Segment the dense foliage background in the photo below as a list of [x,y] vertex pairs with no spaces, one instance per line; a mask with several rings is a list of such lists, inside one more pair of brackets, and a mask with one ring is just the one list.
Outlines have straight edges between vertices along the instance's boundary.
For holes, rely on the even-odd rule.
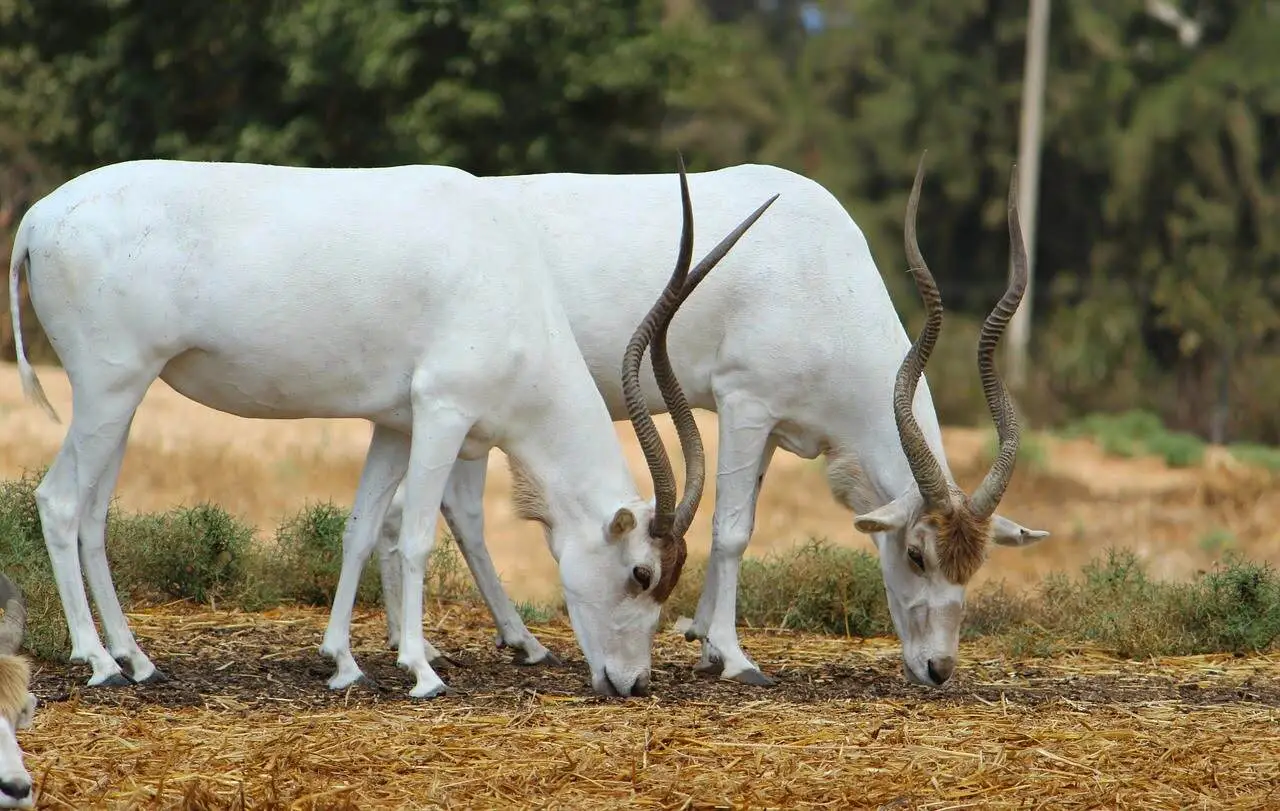
[[[911,326],[919,310],[902,269],[901,217],[920,150],[929,149],[929,174],[921,210],[921,241],[951,314],[929,374],[944,421],[963,422],[983,414],[973,363],[974,320],[993,304],[1005,281],[1008,242],[1003,203],[1017,142],[1027,3],[1008,0],[826,0],[365,0],[283,0],[237,4],[211,0],[0,0],[0,228],[10,234],[27,206],[62,180],[100,164],[139,157],[178,157],[317,165],[452,164],[478,173],[670,171],[678,147],[696,170],[750,161],[780,164],[813,177],[835,192],[867,234],[890,289]],[[1280,136],[1280,3],[1273,0],[1074,0],[1053,4],[1045,113],[1031,384],[1022,397],[1028,420],[1045,425],[1089,411],[1138,407],[1155,410],[1174,425],[1214,439],[1280,442],[1280,234],[1276,224]],[[32,323],[36,355],[52,359]],[[6,318],[4,351],[13,356]]]

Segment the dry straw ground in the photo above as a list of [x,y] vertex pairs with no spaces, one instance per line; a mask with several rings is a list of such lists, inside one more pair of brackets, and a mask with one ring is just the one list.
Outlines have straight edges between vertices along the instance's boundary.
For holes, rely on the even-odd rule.
[[[381,614],[363,612],[356,627],[357,652],[382,687],[332,695],[322,687],[329,667],[317,654],[324,612],[292,609],[245,616],[168,605],[131,616],[142,643],[175,679],[167,685],[112,691],[84,690],[85,667],[40,668],[34,689],[43,701],[33,728],[20,736],[46,808],[485,807],[827,807],[850,808],[1156,807],[1255,808],[1280,805],[1280,666],[1274,658],[1200,657],[1125,664],[1085,649],[1053,659],[1011,662],[980,646],[965,646],[958,682],[939,692],[905,685],[894,640],[856,641],[768,631],[743,631],[744,645],[781,683],[767,692],[693,676],[696,649],[665,629],[655,656],[655,698],[622,702],[593,699],[571,632],[559,624],[532,629],[567,662],[565,668],[516,668],[493,646],[488,617],[472,608],[430,609],[429,637],[462,664],[443,673],[456,694],[424,705],[406,700],[407,682],[382,644]],[[995,550],[982,576],[1026,584],[1054,569],[1075,569],[1110,543],[1132,546],[1157,576],[1181,577],[1208,565],[1223,548],[1200,539],[1233,537],[1236,547],[1255,559],[1280,560],[1280,495],[1271,484],[1215,453],[1199,468],[1172,471],[1152,460],[1107,460],[1089,442],[1048,442],[1046,468],[1021,467],[1003,511],[1056,537],[1030,551]],[[211,500],[266,529],[315,499],[350,503],[369,430],[361,422],[240,420],[198,407],[157,383],[135,421],[118,496],[124,509],[153,510]],[[827,493],[820,465],[779,453],[765,483],[751,555],[818,535],[849,546],[866,544]],[[486,503],[490,548],[514,597],[543,600],[555,591],[554,567],[538,531],[511,516],[506,471],[495,453]],[[22,400],[14,374],[0,375],[0,476],[49,463],[65,431]],[[984,433],[949,429],[946,444],[962,482],[979,476]],[[40,369],[45,385],[65,420],[70,414],[69,388],[58,370]],[[695,557],[708,546],[711,489],[690,538]],[[644,465],[625,424],[618,427],[637,475]],[[700,415],[713,459],[715,419]]]
[[1280,663],[1270,658],[1197,657],[1133,665],[1083,651],[1052,660],[1012,662],[967,645],[959,681],[938,692],[910,687],[899,677],[898,647],[886,639],[864,642],[763,631],[744,633],[744,643],[780,676],[779,687],[765,691],[691,675],[692,647],[667,632],[657,649],[656,698],[614,702],[589,696],[585,670],[566,627],[535,625],[534,632],[567,660],[564,668],[521,668],[493,648],[485,617],[473,610],[438,611],[428,631],[460,665],[445,672],[455,694],[425,704],[406,699],[407,681],[381,646],[381,615],[364,614],[356,626],[356,651],[380,686],[331,695],[322,685],[329,668],[315,652],[325,619],[321,611],[281,610],[258,616],[171,609],[132,616],[145,644],[176,679],[171,684],[114,691],[82,691],[83,668],[38,673],[36,690],[45,701],[35,725],[22,739],[46,808],[240,808],[413,807],[706,808],[713,807],[944,808],[1264,808],[1280,802]]

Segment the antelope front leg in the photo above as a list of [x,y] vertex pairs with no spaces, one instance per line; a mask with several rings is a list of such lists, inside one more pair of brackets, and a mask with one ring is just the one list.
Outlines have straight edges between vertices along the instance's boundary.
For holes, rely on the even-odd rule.
[[401,626],[397,665],[415,675],[415,685],[409,693],[414,698],[432,698],[447,693],[447,687],[430,664],[423,631],[424,591],[428,560],[436,541],[437,518],[450,473],[466,436],[475,421],[440,401],[424,384],[414,381],[414,420],[408,471],[404,480],[405,489],[403,518],[398,545],[401,567]]
[[[377,543],[382,597],[387,626],[387,645],[390,650],[398,650],[401,622],[401,566],[397,544],[403,518],[404,488],[402,484],[396,489],[380,526]],[[447,665],[458,666],[458,662],[439,651],[428,639],[424,643],[427,656],[433,668],[441,668]]]
[[764,408],[753,401],[727,398],[719,407],[719,440],[716,502],[713,523],[713,538],[706,578],[693,623],[685,634],[690,641],[697,639],[702,641],[701,659],[695,670],[757,686],[768,686],[775,683],[743,653],[736,631],[736,597],[741,559],[750,540],[760,485],[775,447],[770,435],[775,423]]
[[345,527],[343,541],[343,561],[329,619],[320,652],[335,662],[336,670],[328,682],[329,689],[343,689],[366,679],[350,650],[350,625],[361,571],[371,552],[377,537],[376,533],[388,504],[408,465],[410,440],[406,434],[380,426],[375,426],[353,506]]
[[455,464],[446,488],[441,510],[496,625],[498,646],[512,648],[514,654],[513,661],[519,665],[560,664],[560,660],[548,651],[528,630],[505,591],[484,541],[483,528],[483,498],[488,459],[470,460],[459,459]]

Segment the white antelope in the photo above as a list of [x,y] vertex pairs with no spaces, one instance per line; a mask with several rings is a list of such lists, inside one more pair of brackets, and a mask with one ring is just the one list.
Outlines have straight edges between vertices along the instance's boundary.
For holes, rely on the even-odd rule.
[[[348,623],[360,556],[369,556],[394,489],[403,480],[407,496],[398,548],[400,617],[422,617],[423,580],[445,485],[455,458],[481,459],[496,445],[515,460],[521,480],[520,505],[547,526],[573,625],[598,692],[627,695],[648,690],[652,633],[684,559],[683,533],[700,498],[701,450],[691,415],[667,366],[663,342],[667,323],[683,298],[719,257],[710,256],[685,285],[679,268],[628,349],[626,384],[638,433],[650,454],[657,508],[639,496],[615,432],[544,266],[541,244],[522,211],[468,172],[444,167],[412,166],[369,169],[318,169],[248,164],[147,160],[105,166],[68,181],[29,209],[16,234],[9,279],[19,367],[24,390],[57,419],[24,353],[17,310],[19,268],[27,262],[31,303],[73,386],[73,416],[65,441],[35,495],[72,643],[71,659],[92,665],[91,686],[166,679],[138,647],[115,595],[104,549],[105,519],[136,409],[155,378],[208,407],[248,418],[365,418],[375,426],[345,536],[343,572],[321,651],[338,662],[330,687],[345,687],[363,676],[350,653]],[[683,422],[689,482],[679,506],[665,453],[642,400],[659,390]],[[429,698],[447,690],[426,657],[421,621],[401,623],[397,664],[416,678],[410,695]],[[650,336],[662,385],[637,379],[639,359]],[[81,562],[110,646],[97,637],[81,577]],[[720,244],[721,257],[763,211],[767,202]],[[687,271],[692,235],[685,234],[680,257]],[[609,360],[616,370],[625,341]]]
[[16,731],[31,726],[38,700],[30,691],[30,666],[25,657],[18,655],[25,629],[26,611],[25,602],[19,588],[6,576],[0,573],[0,605],[4,605],[5,613],[0,623],[0,808],[32,808],[34,801],[31,778],[24,764],[22,751],[17,741]]
[[[1028,529],[994,512],[1012,475],[1019,434],[1016,415],[992,364],[995,346],[1025,289],[1025,254],[1012,187],[1009,198],[1009,226],[1017,275],[983,327],[978,350],[979,375],[1000,439],[999,456],[972,498],[957,487],[947,465],[935,410],[922,371],[941,323],[941,302],[915,239],[915,216],[924,169],[922,156],[908,203],[903,235],[907,254],[930,315],[914,353],[860,230],[833,196],[815,181],[773,166],[745,165],[689,175],[691,188],[701,201],[699,224],[714,230],[728,226],[737,202],[768,189],[781,191],[782,200],[755,230],[750,246],[737,249],[670,331],[676,372],[693,407],[719,412],[719,458],[712,545],[704,588],[687,638],[703,642],[697,670],[761,686],[773,683],[742,651],[735,628],[739,564],[751,536],[759,487],[776,446],[808,459],[825,454],[832,494],[855,514],[854,528],[871,535],[878,549],[888,601],[910,680],[940,686],[954,674],[966,584],[983,563],[990,541],[1003,546],[1026,546],[1048,536],[1046,531]],[[641,280],[657,277],[655,252],[679,214],[665,196],[669,175],[544,174],[483,179],[533,217],[577,340],[615,421],[628,413],[612,369],[632,321],[646,308]],[[520,664],[555,660],[527,629],[505,593],[484,543],[482,506],[486,461],[459,459],[441,502],[443,514],[495,619],[499,645],[514,648]],[[395,560],[384,552],[400,517],[393,507],[383,534],[382,582],[395,584]],[[394,644],[400,621],[393,600],[387,603],[389,639]],[[659,413],[662,404],[650,395],[648,407]]]

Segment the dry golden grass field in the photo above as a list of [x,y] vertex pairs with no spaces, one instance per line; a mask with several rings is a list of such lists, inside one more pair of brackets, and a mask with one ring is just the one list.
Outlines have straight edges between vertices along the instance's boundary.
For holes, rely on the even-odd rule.
[[[156,607],[130,615],[141,644],[175,680],[161,686],[85,690],[86,667],[39,668],[34,688],[42,702],[34,727],[19,735],[44,808],[622,807],[1040,808],[1280,808],[1280,663],[1273,657],[1206,656],[1124,663],[1083,647],[1053,658],[1017,661],[980,645],[965,645],[959,676],[942,691],[911,688],[902,680],[895,639],[861,641],[768,630],[743,630],[743,644],[780,683],[769,691],[693,676],[696,648],[664,627],[655,654],[654,698],[611,702],[589,696],[584,665],[568,628],[559,622],[530,628],[566,662],[563,667],[517,668],[493,645],[489,618],[476,608],[432,609],[426,619],[428,637],[461,661],[445,675],[455,694],[425,704],[407,700],[408,681],[382,646],[381,613],[357,611],[356,652],[380,686],[331,695],[323,686],[330,667],[316,652],[326,614],[320,609],[281,609],[254,615],[177,606]],[[1199,467],[1171,470],[1155,459],[1108,459],[1091,442],[1044,439],[1044,465],[1020,467],[1001,512],[1054,535],[1028,551],[995,549],[980,578],[1029,585],[1054,569],[1074,570],[1109,545],[1128,545],[1146,559],[1153,576],[1182,578],[1210,565],[1220,550],[1200,540],[1227,531],[1253,559],[1280,561],[1280,493],[1268,477],[1212,451]],[[251,422],[210,411],[156,383],[136,417],[117,495],[124,510],[161,510],[202,501],[215,502],[269,532],[282,518],[319,499],[350,503],[368,438],[368,425],[352,421]],[[827,492],[821,464],[778,453],[766,479],[750,554],[760,555],[818,535],[842,545],[871,547]],[[537,528],[514,519],[507,501],[509,482],[500,453],[493,455],[486,503],[488,543],[513,598],[546,600],[557,592],[554,565]],[[64,425],[55,424],[22,398],[15,371],[7,366],[0,378],[0,476],[50,463],[70,417],[70,390],[58,369],[39,369]],[[956,428],[945,433],[953,468],[966,486],[981,476],[986,433]],[[693,558],[706,555],[714,495],[713,480],[689,539]],[[642,488],[644,464],[626,424],[617,426]],[[715,418],[699,416],[714,470]]]

